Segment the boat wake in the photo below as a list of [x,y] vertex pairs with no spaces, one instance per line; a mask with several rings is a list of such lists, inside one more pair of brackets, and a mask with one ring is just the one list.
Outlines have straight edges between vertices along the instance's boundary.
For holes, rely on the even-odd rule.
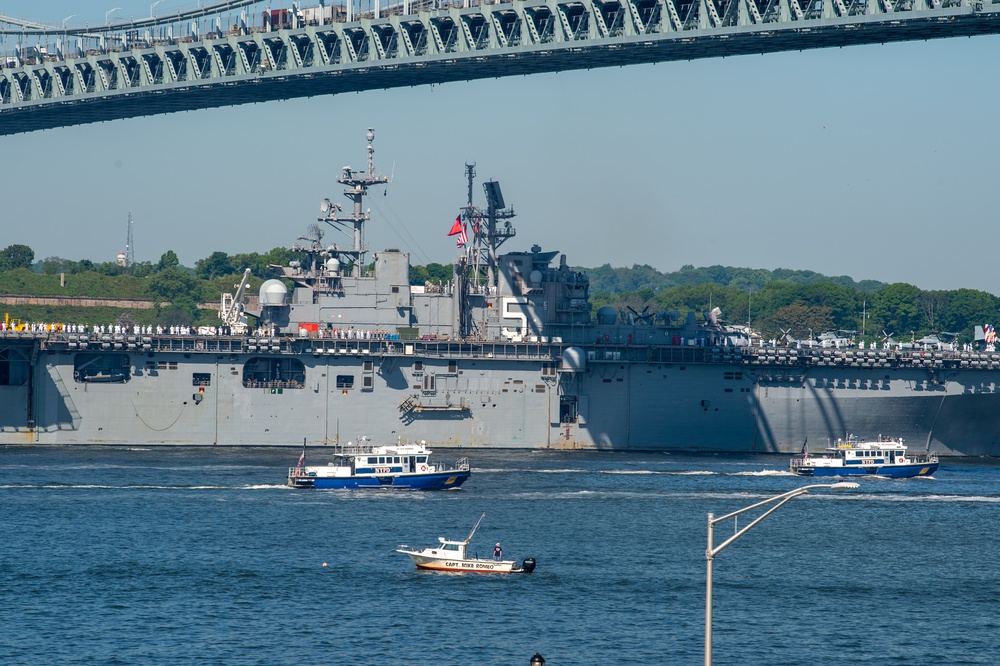
[[602,470],[601,473],[615,475],[650,475],[663,474],[664,472],[649,470]]
[[1000,496],[983,496],[973,495],[969,496],[959,495],[894,495],[872,494],[853,497],[851,499],[862,499],[876,501],[894,502],[933,503],[959,503],[963,502],[978,503],[1000,503]]

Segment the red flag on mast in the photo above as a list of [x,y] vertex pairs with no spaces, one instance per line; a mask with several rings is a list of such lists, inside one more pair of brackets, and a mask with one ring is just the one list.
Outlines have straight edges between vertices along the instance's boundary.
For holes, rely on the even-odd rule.
[[461,215],[457,216],[453,225],[447,236],[451,236],[459,234],[463,231],[463,227],[461,223]]

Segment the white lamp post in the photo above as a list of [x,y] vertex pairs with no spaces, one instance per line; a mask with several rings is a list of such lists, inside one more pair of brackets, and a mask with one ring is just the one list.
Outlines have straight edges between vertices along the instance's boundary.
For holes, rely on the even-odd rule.
[[[712,513],[708,514],[708,525],[707,529],[708,541],[706,552],[707,571],[706,576],[706,609],[705,632],[704,666],[712,666],[712,638],[713,606],[712,594],[713,576],[713,564],[715,556],[791,499],[806,494],[812,489],[857,489],[859,484],[851,482],[839,482],[831,484],[817,484],[804,486],[759,502],[717,518]],[[772,503],[776,504],[741,529],[737,530],[732,536],[717,546],[714,545],[714,528],[716,524],[734,518],[738,515]]]

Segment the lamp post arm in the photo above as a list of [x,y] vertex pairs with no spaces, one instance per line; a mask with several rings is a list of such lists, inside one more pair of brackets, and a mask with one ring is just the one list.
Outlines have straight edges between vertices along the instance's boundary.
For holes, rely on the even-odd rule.
[[741,514],[771,503],[780,501],[786,498],[794,497],[808,492],[809,489],[823,487],[830,487],[825,484],[813,484],[798,488],[780,495],[775,496],[756,503],[712,520],[714,524],[721,522]]
[[[793,498],[806,493],[807,491],[789,493],[776,499],[780,499],[778,503],[736,532],[729,538],[717,546],[711,546],[706,553],[707,558],[711,559],[735,541],[740,537]],[[715,519],[712,521],[716,523],[725,518],[732,517],[746,510],[744,509],[719,519]],[[763,502],[755,506],[768,503],[769,502]]]

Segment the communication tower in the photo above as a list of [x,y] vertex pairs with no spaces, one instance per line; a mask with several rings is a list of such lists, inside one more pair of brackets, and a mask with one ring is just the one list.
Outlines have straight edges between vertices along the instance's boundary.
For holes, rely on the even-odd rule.
[[128,215],[127,236],[127,240],[125,254],[125,265],[129,272],[131,272],[135,263],[134,255],[133,232],[133,221],[131,213],[130,211]]
[[126,245],[125,250],[119,251],[117,257],[117,265],[124,268],[131,274],[135,262],[134,258],[133,235],[133,222],[131,212],[129,212],[128,220]]

